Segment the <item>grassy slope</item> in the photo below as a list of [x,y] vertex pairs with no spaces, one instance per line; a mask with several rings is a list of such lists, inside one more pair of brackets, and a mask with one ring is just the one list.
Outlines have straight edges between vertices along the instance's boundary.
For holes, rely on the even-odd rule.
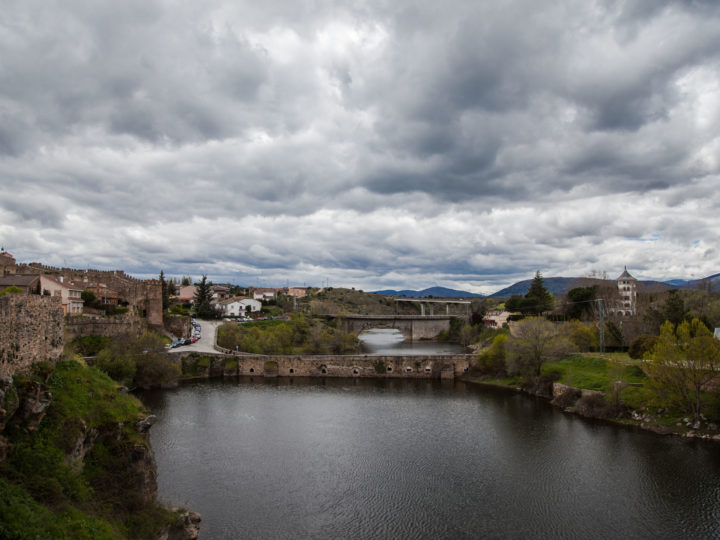
[[[20,427],[5,429],[13,446],[6,461],[0,464],[0,538],[137,538],[148,537],[173,518],[171,512],[153,504],[139,510],[136,515],[118,509],[104,490],[103,477],[113,466],[112,457],[98,440],[86,459],[86,467],[78,472],[65,463],[65,457],[77,437],[83,433],[83,422],[88,429],[122,424],[122,444],[146,444],[134,428],[135,422],[146,413],[140,402],[131,395],[118,393],[112,380],[98,370],[71,361],[59,363],[47,383],[53,397],[50,408],[36,432],[30,433]],[[28,384],[28,380],[16,377],[16,385]]]
[[[570,356],[560,361],[547,363],[542,366],[541,374],[548,375],[554,372],[559,375],[558,382],[566,385],[584,389],[600,391],[609,393],[615,380],[634,385],[622,388],[620,395],[623,404],[634,410],[649,410],[667,409],[662,415],[654,415],[654,424],[675,428],[677,423],[688,414],[680,409],[669,408],[645,385],[647,378],[640,367],[641,361],[632,359],[625,353],[583,353]],[[479,382],[518,389],[522,384],[522,380],[517,377],[501,378],[475,379]],[[714,401],[716,397],[708,395],[705,401],[708,405],[707,410],[720,409]]]

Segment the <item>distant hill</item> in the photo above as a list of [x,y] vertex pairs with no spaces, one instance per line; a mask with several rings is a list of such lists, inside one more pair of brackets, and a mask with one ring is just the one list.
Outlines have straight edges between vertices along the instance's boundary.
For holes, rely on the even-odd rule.
[[703,282],[709,282],[716,291],[720,284],[720,273],[694,280],[676,279],[670,280],[663,282],[675,288],[682,288],[686,289],[691,288],[697,288],[702,285]]
[[[687,289],[696,288],[703,282],[710,282],[716,291],[720,286],[720,273],[701,279],[692,280],[674,279],[666,281],[646,280],[639,281],[645,291],[659,292],[675,288],[678,289]],[[545,286],[553,295],[564,294],[570,289],[576,286],[585,278],[575,277],[544,277],[543,279]],[[532,279],[517,282],[510,286],[493,293],[488,297],[509,297],[515,295],[526,295],[531,285]]]
[[397,296],[411,298],[425,298],[429,297],[438,298],[465,298],[484,297],[484,295],[442,287],[432,287],[420,291],[412,290],[386,290],[374,291],[374,293],[389,296]]
[[[566,293],[570,285],[576,283],[579,278],[571,277],[543,277],[544,284],[547,290],[554,295],[562,294]],[[509,297],[515,295],[526,295],[529,289],[533,279],[519,281],[512,285],[490,295],[490,297]]]

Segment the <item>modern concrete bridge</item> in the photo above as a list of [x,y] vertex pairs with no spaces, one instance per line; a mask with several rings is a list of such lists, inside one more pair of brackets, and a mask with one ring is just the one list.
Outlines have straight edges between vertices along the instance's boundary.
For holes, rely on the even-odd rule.
[[364,331],[373,328],[390,328],[399,330],[407,340],[412,341],[427,339],[434,339],[442,332],[450,331],[450,321],[454,316],[444,315],[430,316],[418,315],[337,315],[338,325],[343,331],[359,334]]

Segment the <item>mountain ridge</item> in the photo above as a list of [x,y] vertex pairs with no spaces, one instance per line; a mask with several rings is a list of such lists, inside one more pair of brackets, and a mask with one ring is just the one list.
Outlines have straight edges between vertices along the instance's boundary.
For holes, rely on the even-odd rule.
[[[397,290],[389,289],[372,291],[376,294],[381,294],[389,296],[398,296],[410,298],[500,298],[527,294],[531,283],[532,279],[519,281],[494,293],[487,295],[442,287],[432,287],[421,290]],[[705,281],[715,287],[720,287],[720,272],[703,278],[686,280],[679,278],[661,281],[657,280],[638,280],[644,287],[658,290],[681,289],[687,289],[696,288]],[[579,284],[584,280],[593,279],[582,277],[544,277],[543,281],[548,291],[554,295],[565,294],[575,284]],[[614,282],[616,280],[606,280]]]

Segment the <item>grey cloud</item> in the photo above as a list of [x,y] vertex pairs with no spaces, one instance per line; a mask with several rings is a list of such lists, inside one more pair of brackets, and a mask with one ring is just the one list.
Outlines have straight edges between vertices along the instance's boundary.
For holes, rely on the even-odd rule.
[[[332,1],[231,3],[218,1],[201,4],[140,1],[119,4],[49,3],[41,9],[26,2],[9,2],[0,25],[0,113],[0,206],[13,224],[0,223],[0,234],[41,253],[62,250],[63,240],[75,246],[78,264],[110,264],[113,255],[153,274],[147,260],[190,271],[262,273],[270,280],[289,273],[303,280],[326,271],[334,279],[354,279],[368,289],[373,279],[478,283],[480,287],[531,275],[537,268],[574,273],[606,260],[608,269],[626,257],[668,273],[677,267],[668,261],[693,240],[709,243],[718,233],[712,200],[720,185],[713,151],[714,95],[709,90],[718,80],[720,6],[713,2],[611,2],[589,5],[570,1],[539,6],[537,2],[368,2],[350,7]],[[697,269],[717,265],[703,245],[691,259]],[[646,238],[659,234],[651,249],[628,238]],[[100,231],[114,231],[111,241]]]

